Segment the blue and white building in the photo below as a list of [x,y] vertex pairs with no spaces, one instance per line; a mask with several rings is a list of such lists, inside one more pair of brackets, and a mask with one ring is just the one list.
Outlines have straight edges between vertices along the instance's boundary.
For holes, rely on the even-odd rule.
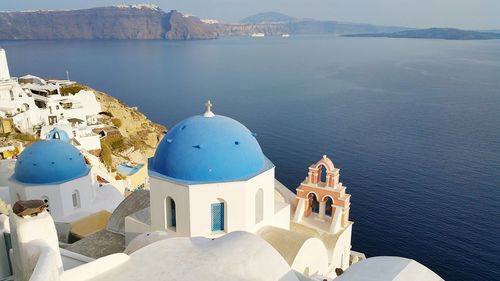
[[102,210],[112,211],[124,198],[117,190],[110,186],[100,187],[80,151],[69,143],[64,141],[69,136],[63,131],[53,131],[51,136],[56,139],[39,141],[27,147],[20,155],[15,164],[14,174],[9,179],[9,192],[11,201],[41,199],[48,205],[47,210],[56,222],[71,222]]
[[203,115],[193,116],[180,122],[170,130],[159,145],[154,157],[150,159],[149,166],[151,201],[151,227],[132,219],[126,220],[132,232],[139,233],[143,230],[163,230],[174,236],[193,236],[217,237],[229,232],[241,230],[255,233],[261,227],[270,225],[288,229],[290,221],[290,204],[275,201],[275,168],[272,162],[264,155],[260,146],[252,132],[236,120],[224,116],[212,114],[209,102],[206,111]]

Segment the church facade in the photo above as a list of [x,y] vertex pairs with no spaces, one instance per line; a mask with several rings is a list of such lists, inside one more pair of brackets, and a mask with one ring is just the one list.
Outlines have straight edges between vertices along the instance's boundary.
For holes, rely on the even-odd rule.
[[208,101],[206,112],[181,121],[170,130],[159,145],[154,156],[149,160],[150,192],[150,208],[133,214],[125,219],[126,242],[130,241],[142,233],[153,231],[162,231],[173,237],[201,237],[216,238],[232,232],[244,231],[256,234],[272,245],[289,261],[292,268],[307,275],[318,274],[325,276],[334,275],[336,269],[348,269],[350,262],[352,224],[349,220],[349,195],[345,193],[345,187],[339,181],[339,171],[326,155],[317,163],[310,167],[308,176],[297,190],[298,194],[295,198],[290,191],[286,191],[291,199],[284,200],[283,191],[278,190],[274,164],[265,156],[254,134],[242,124],[231,118],[214,114],[211,110],[212,105]]

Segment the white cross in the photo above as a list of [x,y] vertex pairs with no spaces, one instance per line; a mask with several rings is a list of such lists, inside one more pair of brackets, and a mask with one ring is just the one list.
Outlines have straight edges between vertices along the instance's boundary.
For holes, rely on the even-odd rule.
[[207,112],[211,112],[211,110],[212,104],[210,100],[208,100],[206,104],[205,104],[207,108]]
[[204,117],[213,117],[216,115],[211,111],[211,107],[213,106],[210,100],[208,100],[205,105],[206,105],[206,112],[204,113]]

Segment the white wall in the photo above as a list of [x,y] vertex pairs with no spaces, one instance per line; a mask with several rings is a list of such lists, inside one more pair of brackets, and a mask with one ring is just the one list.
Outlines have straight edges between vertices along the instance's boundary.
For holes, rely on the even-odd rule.
[[[50,185],[28,185],[18,182],[12,178],[9,182],[10,195],[13,202],[17,201],[17,192],[21,196],[21,200],[25,200],[42,199],[44,196],[49,198],[49,206],[48,208],[54,220],[61,221],[66,217],[73,215],[73,214],[91,207],[95,196],[95,187],[92,182],[92,175],[90,173],[85,176],[60,184]],[[76,190],[78,190],[80,199],[80,207],[75,208],[73,205],[72,193]]]
[[[163,230],[174,236],[189,236],[191,232],[189,220],[190,216],[189,201],[189,187],[187,186],[178,184],[154,177],[150,177],[150,201],[152,230]],[[167,221],[165,209],[165,198],[170,197],[176,202],[176,227],[175,231],[171,229],[166,228],[166,221]]]
[[328,257],[326,249],[322,241],[316,238],[312,237],[304,242],[296,256],[291,266],[295,270],[307,276],[311,276],[315,274],[319,274],[324,276],[327,274],[328,266]]
[[[4,115],[8,113],[14,116],[13,121],[16,127],[21,131],[27,133],[32,133],[33,125],[38,125],[43,123],[47,119],[44,110],[39,109],[35,104],[33,98],[28,96],[17,82],[12,80],[7,81],[0,81],[0,110]],[[29,108],[29,110],[25,111],[26,104]]]
[[92,136],[77,137],[76,139],[80,144],[82,149],[89,151],[95,150],[99,150],[101,149],[100,136],[98,135],[90,135]]
[[[288,228],[289,222],[289,208],[280,205],[278,218],[275,213],[274,167],[246,181],[200,184],[184,185],[151,176],[151,212],[152,230],[164,230],[174,236],[192,236],[217,237],[224,233],[241,230],[250,232],[254,232],[266,225],[273,225]],[[211,204],[224,202],[225,225],[223,233],[211,232],[212,217]],[[176,230],[166,227],[167,218],[170,211],[165,209],[165,199],[171,197],[176,203]],[[261,189],[263,193],[263,219],[256,223],[256,194]]]
[[331,250],[330,255],[331,253],[330,267],[334,269],[337,268],[341,268],[345,271],[349,266],[351,245],[352,227],[351,223],[340,235],[333,249],[328,249],[329,251]]
[[34,270],[38,267],[38,274],[34,276],[36,280],[42,280],[43,276],[56,278],[62,272],[63,268],[59,248],[57,234],[54,223],[51,216],[47,212],[43,212],[37,215],[39,216],[21,218],[12,212],[9,217],[11,231],[12,247],[13,251],[12,258],[13,270],[17,281],[27,281],[30,277]]

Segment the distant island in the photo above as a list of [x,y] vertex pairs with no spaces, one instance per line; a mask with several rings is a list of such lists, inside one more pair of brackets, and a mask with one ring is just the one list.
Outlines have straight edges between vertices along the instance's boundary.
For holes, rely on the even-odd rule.
[[375,37],[398,38],[430,39],[460,40],[483,40],[500,39],[500,33],[491,32],[487,32],[473,31],[450,28],[431,28],[427,29],[407,30],[403,31],[390,33],[378,33],[356,34],[352,34],[342,35],[345,37]]
[[378,26],[368,24],[348,23],[333,21],[322,21],[311,19],[299,19],[275,12],[268,12],[251,16],[237,23],[227,23],[214,19],[201,19],[194,16],[183,14],[175,10],[166,12],[154,5],[120,5],[116,6],[76,10],[44,11],[0,12],[0,40],[84,39],[89,40],[149,40],[153,39],[176,40],[212,39],[225,36],[249,36],[256,33],[262,33],[268,36],[280,36],[284,34],[321,34],[384,33],[401,31],[409,28],[402,27]]

